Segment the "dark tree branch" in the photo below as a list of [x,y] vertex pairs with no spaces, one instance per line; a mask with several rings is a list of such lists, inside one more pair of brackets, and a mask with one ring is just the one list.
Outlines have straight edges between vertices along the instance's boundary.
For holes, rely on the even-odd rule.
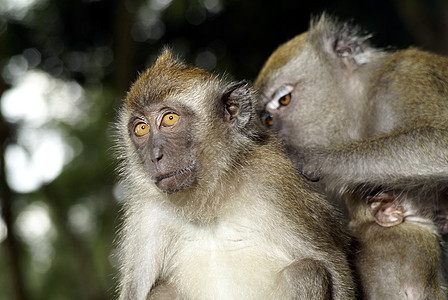
[[[13,227],[14,216],[13,216],[11,207],[13,202],[14,196],[7,182],[5,166],[5,150],[11,137],[11,129],[0,113],[0,193],[2,217],[6,225],[7,233],[5,243],[9,257],[10,278],[14,299],[21,300],[27,299],[26,293],[20,261],[20,251],[19,243],[14,234]],[[3,85],[0,90],[4,92],[4,84],[0,79],[0,85]],[[0,98],[2,93],[0,92]]]

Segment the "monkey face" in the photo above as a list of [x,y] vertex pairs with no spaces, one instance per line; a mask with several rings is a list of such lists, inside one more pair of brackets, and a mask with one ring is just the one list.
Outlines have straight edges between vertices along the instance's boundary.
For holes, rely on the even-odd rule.
[[326,137],[324,129],[325,120],[321,120],[320,115],[312,114],[319,109],[315,102],[315,98],[309,96],[307,89],[299,77],[298,82],[292,83],[285,83],[285,80],[275,81],[270,82],[262,91],[259,103],[259,108],[262,112],[261,117],[265,126],[276,133],[285,144],[295,146],[302,145],[308,145],[312,142],[315,143],[316,139],[311,141],[307,138],[314,132],[319,132],[319,139],[323,139],[318,143],[324,145]]
[[261,101],[263,105],[262,121],[267,127],[278,133],[281,138],[287,142],[289,142],[287,137],[290,136],[288,128],[288,122],[287,118],[291,109],[291,107],[295,106],[292,100],[294,88],[292,85],[283,85],[268,99]]
[[[255,112],[254,93],[246,82],[226,82],[201,69],[189,66],[173,58],[172,52],[166,50],[157,60],[154,65],[141,74],[130,90],[124,102],[120,116],[121,123],[120,132],[121,144],[127,151],[123,153],[124,169],[129,169],[128,163],[133,166],[132,172],[126,172],[129,181],[142,187],[149,182],[148,188],[152,188],[152,182],[162,192],[170,194],[181,192],[182,195],[190,195],[192,191],[200,192],[212,190],[220,182],[220,176],[224,176],[239,164],[244,152],[249,150],[251,144],[260,142],[266,135]],[[175,201],[180,197],[170,197]]]
[[191,136],[191,122],[193,113],[187,109],[178,105],[155,104],[151,105],[136,113],[131,117],[128,128],[129,135],[136,148],[147,173],[151,179],[162,192],[171,193],[177,192],[189,186],[195,182],[197,167],[197,161]]
[[352,77],[353,71],[357,66],[350,65],[346,56],[350,53],[344,46],[334,42],[341,40],[328,38],[326,42],[322,42],[324,33],[311,32],[299,35],[278,48],[267,61],[260,72],[255,82],[255,86],[259,91],[259,110],[264,111],[264,123],[275,132],[286,144],[296,147],[304,147],[325,146],[330,144],[356,138],[360,135],[359,122],[354,116],[358,107],[354,104],[362,98],[358,93],[363,90],[362,85],[357,79]]

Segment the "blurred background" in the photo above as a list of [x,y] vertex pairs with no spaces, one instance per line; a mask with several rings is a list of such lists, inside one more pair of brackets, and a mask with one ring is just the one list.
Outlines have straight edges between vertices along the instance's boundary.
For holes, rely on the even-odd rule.
[[121,193],[114,170],[113,145],[113,122],[121,100],[137,75],[152,63],[164,45],[169,45],[188,62],[219,74],[227,74],[230,78],[253,80],[270,53],[281,43],[306,30],[311,16],[326,11],[346,20],[352,20],[374,35],[372,42],[379,47],[394,49],[414,45],[441,54],[448,54],[448,0],[409,0],[323,1],[277,0],[273,1],[221,0],[0,0],[0,271],[0,299],[110,299],[114,297],[116,276],[114,253],[114,234],[120,222]]

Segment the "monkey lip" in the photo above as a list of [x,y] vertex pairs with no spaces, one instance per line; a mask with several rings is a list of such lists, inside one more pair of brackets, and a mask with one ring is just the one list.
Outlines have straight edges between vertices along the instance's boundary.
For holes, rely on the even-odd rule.
[[183,169],[177,170],[173,172],[166,174],[158,176],[155,178],[156,182],[158,182],[168,178],[184,174],[185,173],[189,172],[192,170],[193,166],[189,166]]
[[189,185],[190,181],[190,173],[193,171],[194,167],[193,165],[188,166],[188,167],[155,177],[154,180],[158,188],[165,192],[169,193],[173,193],[181,190]]

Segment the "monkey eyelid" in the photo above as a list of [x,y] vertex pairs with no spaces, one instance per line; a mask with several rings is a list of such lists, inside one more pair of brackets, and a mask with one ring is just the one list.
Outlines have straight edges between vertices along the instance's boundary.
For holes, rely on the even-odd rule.
[[136,116],[131,119],[130,118],[129,127],[132,131],[134,130],[136,125],[140,124],[138,123],[143,123],[148,124],[146,118],[138,116]]
[[267,103],[266,108],[269,109],[277,109],[281,106],[279,102],[279,99],[290,93],[294,90],[294,86],[290,85],[283,85],[272,94],[274,95],[270,98],[273,99]]
[[[181,114],[180,114],[176,111],[171,109],[167,109],[165,110],[161,110],[157,119],[158,128],[167,127],[172,127],[176,125],[181,119]],[[168,114],[172,114],[177,115],[177,119],[174,124],[168,125],[164,125],[164,120],[165,116],[170,115]]]

